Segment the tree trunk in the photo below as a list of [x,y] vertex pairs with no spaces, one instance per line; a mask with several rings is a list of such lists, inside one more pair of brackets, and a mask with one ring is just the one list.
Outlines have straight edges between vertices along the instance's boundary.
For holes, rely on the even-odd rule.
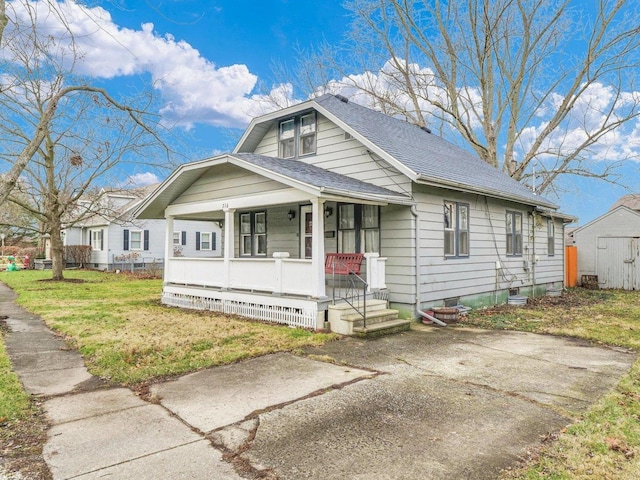
[[64,251],[63,242],[61,236],[61,228],[59,223],[52,226],[50,234],[52,267],[52,280],[64,280],[63,272],[65,264],[64,257]]

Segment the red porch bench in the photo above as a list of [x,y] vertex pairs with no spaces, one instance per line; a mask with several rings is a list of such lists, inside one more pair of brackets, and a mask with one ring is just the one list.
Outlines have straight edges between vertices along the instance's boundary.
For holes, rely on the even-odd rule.
[[334,274],[347,275],[351,273],[358,275],[360,275],[362,262],[365,254],[357,253],[327,253],[325,260],[325,274]]

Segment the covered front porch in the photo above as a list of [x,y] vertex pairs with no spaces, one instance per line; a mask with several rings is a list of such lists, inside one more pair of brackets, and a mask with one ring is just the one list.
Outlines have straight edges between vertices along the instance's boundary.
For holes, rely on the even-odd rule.
[[[366,308],[360,302],[386,289],[386,258],[380,255],[381,219],[386,208],[408,212],[412,201],[409,196],[299,161],[246,153],[234,153],[183,165],[170,176],[139,209],[138,218],[164,218],[166,222],[166,241],[163,302],[170,305],[219,311],[306,328],[319,329],[324,328],[329,306],[336,297],[347,298],[343,287],[336,291],[336,278],[325,269],[326,254],[338,252],[363,252],[359,274],[346,274],[350,291],[363,291],[363,300],[352,301],[354,309]],[[221,225],[221,239],[212,232],[197,232],[195,241],[200,258],[181,257],[179,245],[185,241],[183,232],[174,231],[179,219],[213,221]]]
[[[201,204],[167,208],[167,245],[172,246],[174,237],[174,221],[179,218],[208,218],[218,221],[222,228],[222,257],[194,258],[174,256],[173,248],[167,248],[162,303],[181,307],[211,310],[306,328],[319,329],[325,327],[327,305],[358,296],[358,303],[378,295],[386,289],[386,259],[375,252],[364,253],[360,270],[346,283],[325,266],[326,254],[336,252],[338,245],[336,229],[339,205],[344,202],[306,197],[298,202],[265,206],[272,194],[261,194],[251,202],[250,198],[221,200],[219,209],[203,211]],[[270,203],[277,201],[272,197]]]

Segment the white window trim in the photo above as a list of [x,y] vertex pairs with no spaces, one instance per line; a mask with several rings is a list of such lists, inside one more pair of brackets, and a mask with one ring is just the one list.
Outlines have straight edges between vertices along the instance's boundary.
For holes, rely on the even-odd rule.
[[[91,241],[92,251],[102,251],[102,247],[101,249],[100,246],[103,242],[102,233],[103,235],[103,230],[101,229],[93,229],[89,231],[89,233],[91,237]],[[100,243],[100,245],[99,246],[96,241],[97,239]],[[98,234],[96,235],[94,237],[94,234]]]
[[[201,232],[200,235],[200,250],[211,251],[212,249],[212,236],[213,238],[212,232]],[[208,247],[203,246],[208,243]],[[208,237],[208,240],[205,240],[205,237]]]
[[[142,230],[130,230],[129,233],[129,250],[134,251],[142,251],[144,248],[144,231]],[[134,241],[133,237],[136,233],[140,235],[140,245],[138,248],[134,248]]]
[[[182,236],[182,232],[180,231],[174,231],[173,234],[172,244],[175,246],[180,246],[181,244]],[[176,237],[177,234],[177,239]]]
[[555,223],[553,218],[547,218],[547,252],[548,256],[555,256]]

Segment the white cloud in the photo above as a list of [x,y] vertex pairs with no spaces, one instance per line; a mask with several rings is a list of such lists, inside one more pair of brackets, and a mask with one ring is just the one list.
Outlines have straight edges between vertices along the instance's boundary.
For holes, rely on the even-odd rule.
[[[30,24],[29,15],[36,11],[39,31],[50,33],[70,59],[71,33],[76,47],[81,51],[81,59],[74,66],[74,73],[108,79],[121,76],[150,74],[155,89],[161,93],[163,105],[160,111],[169,125],[180,125],[188,129],[196,123],[227,127],[244,127],[256,112],[269,107],[261,96],[251,95],[259,78],[250,72],[246,65],[219,66],[202,56],[199,51],[184,41],[177,41],[170,35],[160,36],[153,31],[153,25],[149,23],[142,25],[140,30],[122,28],[114,23],[109,12],[100,7],[89,8],[68,0],[59,3],[42,0],[27,3],[33,11],[25,8],[26,2],[14,0],[9,2],[8,11],[26,25]],[[55,5],[60,13],[52,14],[49,10],[51,4]]]
[[150,185],[160,182],[160,179],[154,173],[148,172],[138,173],[128,177],[126,182],[126,185],[138,187]]

